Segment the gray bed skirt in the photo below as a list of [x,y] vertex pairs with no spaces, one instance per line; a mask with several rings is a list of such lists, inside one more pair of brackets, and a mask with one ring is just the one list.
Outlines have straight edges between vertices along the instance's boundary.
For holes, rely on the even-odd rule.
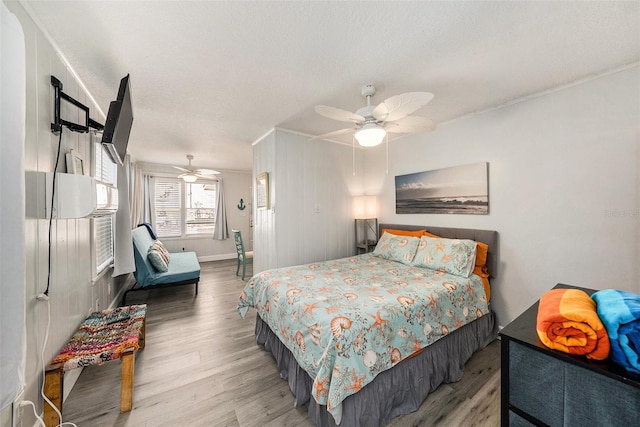
[[[403,361],[391,369],[381,373],[369,384],[364,387],[356,394],[348,396],[343,402],[343,413],[340,427],[365,426],[369,427],[387,425],[392,418],[416,411],[429,393],[435,390],[440,384],[459,381],[463,376],[464,365],[476,351],[482,349],[497,337],[497,326],[494,313],[490,314],[460,328],[426,348],[419,355]],[[256,342],[272,354],[276,360],[280,377],[287,380],[295,399],[295,408],[308,404],[309,417],[317,427],[336,426],[333,418],[328,412],[326,406],[318,404],[311,396],[313,380],[297,363],[291,353],[258,315],[255,328]]]

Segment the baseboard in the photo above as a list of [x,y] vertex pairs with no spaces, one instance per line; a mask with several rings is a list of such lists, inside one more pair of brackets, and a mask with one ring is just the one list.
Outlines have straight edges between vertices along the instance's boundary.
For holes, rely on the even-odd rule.
[[201,262],[216,261],[221,260],[236,259],[238,254],[234,253],[229,253],[225,254],[213,255],[198,257],[198,261]]
[[131,273],[130,273],[125,285],[121,287],[119,291],[111,302],[109,306],[110,309],[118,307],[120,303],[125,292],[135,283],[135,279],[133,274]]

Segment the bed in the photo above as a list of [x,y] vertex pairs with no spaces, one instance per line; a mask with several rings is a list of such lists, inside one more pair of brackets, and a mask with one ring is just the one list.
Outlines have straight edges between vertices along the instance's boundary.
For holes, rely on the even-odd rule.
[[[467,278],[454,269],[452,274],[445,268],[434,269],[412,264],[405,253],[381,250],[382,246],[404,251],[422,254],[428,254],[428,246],[440,242],[436,250],[442,251],[442,242],[459,244],[459,240],[407,239],[386,234],[378,245],[376,252],[330,261],[265,271],[256,275],[248,282],[239,298],[238,311],[243,317],[251,307],[256,309],[256,342],[274,355],[281,377],[287,380],[295,399],[295,407],[307,405],[310,418],[317,426],[379,426],[387,424],[392,418],[417,410],[427,395],[442,383],[461,380],[465,362],[476,352],[497,337],[497,327],[482,278],[470,273]],[[434,235],[449,239],[468,239],[488,245],[485,270],[488,277],[495,277],[497,268],[498,236],[496,231],[384,224],[379,229],[426,230]]]

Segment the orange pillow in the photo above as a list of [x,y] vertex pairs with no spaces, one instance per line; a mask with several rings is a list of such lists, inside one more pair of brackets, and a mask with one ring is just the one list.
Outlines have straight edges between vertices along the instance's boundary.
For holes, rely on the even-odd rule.
[[417,237],[420,238],[426,231],[426,229],[417,230],[413,231],[396,229],[382,229],[382,233],[387,232],[394,235],[405,236]]
[[428,231],[425,230],[423,234],[422,235],[433,238],[441,238],[441,236],[436,235],[428,232]]
[[480,267],[484,267],[486,264],[487,259],[488,249],[489,248],[487,244],[481,242],[477,242],[477,250],[476,255],[475,266]]
[[487,300],[490,301],[491,291],[489,279],[489,274],[486,265],[481,267],[476,265],[474,268],[473,273],[479,276],[482,280]]
[[488,245],[481,242],[477,242],[476,256],[475,265],[473,273],[481,277],[484,287],[487,299],[487,301],[490,301],[490,293],[491,295],[489,280],[489,274],[488,269],[486,265],[488,250]]

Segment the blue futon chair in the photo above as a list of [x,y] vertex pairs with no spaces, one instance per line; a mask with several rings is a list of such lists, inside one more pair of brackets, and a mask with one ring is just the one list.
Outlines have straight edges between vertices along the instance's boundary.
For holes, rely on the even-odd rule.
[[134,291],[154,289],[163,287],[190,284],[195,284],[195,293],[197,296],[198,290],[198,284],[200,276],[200,266],[195,252],[181,252],[171,253],[170,261],[168,264],[168,271],[164,272],[160,272],[152,265],[147,256],[149,248],[153,245],[154,241],[147,226],[142,225],[132,230],[132,234],[135,264],[136,268],[134,275],[136,282],[132,288],[126,291],[123,297],[122,305],[125,305],[127,293]]

